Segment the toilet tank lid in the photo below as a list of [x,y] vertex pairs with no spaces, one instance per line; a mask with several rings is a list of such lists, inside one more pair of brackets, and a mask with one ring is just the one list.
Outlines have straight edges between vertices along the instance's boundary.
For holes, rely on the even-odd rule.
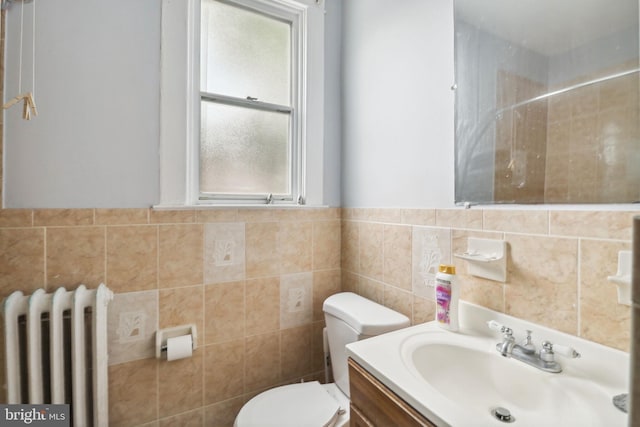
[[360,334],[372,336],[377,335],[402,328],[410,325],[410,320],[405,316],[393,310],[351,292],[344,292],[330,296],[324,301],[323,308],[324,312],[340,319],[347,323]]

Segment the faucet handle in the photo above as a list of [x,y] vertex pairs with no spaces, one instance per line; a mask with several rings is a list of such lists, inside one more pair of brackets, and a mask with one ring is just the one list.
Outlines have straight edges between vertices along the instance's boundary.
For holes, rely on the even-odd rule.
[[557,344],[553,344],[547,340],[542,343],[542,348],[540,351],[540,358],[545,361],[550,362],[554,360],[554,354],[556,353],[565,357],[573,358],[577,358],[581,357],[580,353],[571,347]]
[[570,358],[580,358],[581,354],[571,347],[557,344],[553,344],[553,351],[557,354]]
[[539,352],[540,359],[546,362],[554,362],[554,354],[553,347],[554,347],[552,343],[548,341],[542,341],[542,346]]
[[489,329],[502,333],[506,335],[512,335],[513,332],[512,329],[494,320],[491,320],[486,322]]
[[521,346],[527,353],[531,354],[535,352],[535,345],[533,344],[531,334],[532,336],[532,331],[530,330],[526,330],[527,335]]

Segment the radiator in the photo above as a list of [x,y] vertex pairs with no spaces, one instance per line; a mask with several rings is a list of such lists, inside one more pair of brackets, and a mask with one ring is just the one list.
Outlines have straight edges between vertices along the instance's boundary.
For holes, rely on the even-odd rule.
[[82,284],[73,292],[60,287],[54,293],[46,293],[43,288],[26,297],[21,291],[14,292],[3,301],[4,331],[6,359],[7,404],[70,404],[72,425],[77,427],[92,426],[108,426],[108,363],[107,340],[107,305],[113,298],[113,293],[102,283],[97,289],[89,290]]

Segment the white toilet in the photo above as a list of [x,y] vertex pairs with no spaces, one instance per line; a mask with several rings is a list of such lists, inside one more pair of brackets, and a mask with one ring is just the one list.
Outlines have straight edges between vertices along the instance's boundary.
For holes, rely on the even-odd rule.
[[407,317],[390,309],[350,292],[331,295],[323,304],[333,375],[335,383],[321,384],[317,381],[282,386],[271,389],[256,396],[243,406],[234,423],[234,427],[340,427],[347,426],[349,421],[349,403],[348,358],[345,347],[349,343],[409,326],[410,322]]

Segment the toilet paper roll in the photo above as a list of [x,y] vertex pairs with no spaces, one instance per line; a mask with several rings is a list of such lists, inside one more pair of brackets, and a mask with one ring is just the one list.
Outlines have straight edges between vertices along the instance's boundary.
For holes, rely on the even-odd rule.
[[184,358],[191,357],[193,352],[192,343],[192,337],[189,333],[189,335],[185,335],[167,339],[167,360],[170,361],[176,360]]

